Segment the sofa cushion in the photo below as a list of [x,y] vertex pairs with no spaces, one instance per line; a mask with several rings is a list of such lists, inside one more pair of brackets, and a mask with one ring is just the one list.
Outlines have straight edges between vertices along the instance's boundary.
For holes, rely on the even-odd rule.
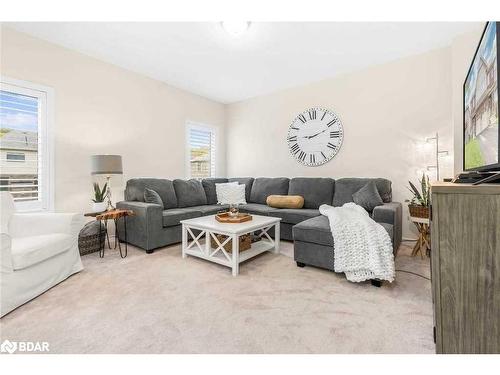
[[282,177],[280,178],[256,178],[253,183],[250,195],[249,203],[266,204],[266,200],[269,195],[287,195],[289,187],[289,179]]
[[72,236],[68,234],[58,233],[51,233],[53,234],[48,234],[25,237],[16,237],[12,238],[11,247],[13,270],[20,270],[31,266],[46,260],[54,256],[69,250],[76,239]]
[[377,187],[377,189],[384,203],[392,202],[392,194],[391,181],[383,178],[343,178],[335,180],[335,188],[332,205],[335,206],[341,206],[346,203],[353,202],[352,195],[355,193],[369,182],[374,181]]
[[333,198],[335,182],[332,178],[306,178],[300,177],[291,179],[289,185],[288,195],[299,195],[304,197],[304,208],[316,209],[323,204],[331,204]]
[[269,212],[269,216],[278,217],[282,219],[281,221],[282,223],[295,224],[299,223],[303,221],[320,215],[319,210],[317,209],[280,209],[275,211]]
[[187,180],[175,179],[173,183],[175,191],[178,201],[178,207],[180,208],[196,206],[203,205],[207,205],[207,198],[201,181],[194,179]]
[[270,207],[264,204],[248,203],[247,204],[241,205],[239,207],[240,211],[258,215],[269,216],[269,213],[278,210],[278,209]]
[[166,179],[150,178],[134,178],[127,181],[125,192],[125,201],[135,201],[144,202],[144,190],[147,188],[156,191],[162,200],[164,209],[174,208],[177,207],[177,199],[173,183],[172,181]]
[[190,208],[178,208],[174,209],[164,210],[162,214],[163,218],[163,227],[169,227],[179,225],[181,220],[184,220],[203,216],[202,215],[202,212],[196,209]]
[[218,183],[227,183],[229,179],[225,178],[207,178],[202,180],[202,184],[205,191],[205,193],[207,200],[207,204],[212,205],[217,204],[216,185]]
[[[293,226],[292,230],[294,241],[308,242],[326,246],[334,246],[333,237],[330,228],[329,220],[324,214],[316,217],[303,221]],[[393,226],[390,224],[380,223],[388,233],[393,242]]]
[[229,207],[229,205],[221,205],[217,204],[215,205],[209,205],[195,206],[188,208],[201,212],[202,216],[213,215],[218,213],[222,211],[227,211]]
[[359,190],[353,194],[353,201],[358,205],[364,208],[366,211],[371,212],[373,211],[375,207],[379,206],[384,204],[374,181],[370,181]]
[[243,177],[241,178],[230,178],[229,177],[228,182],[237,182],[240,184],[244,184],[245,186],[245,197],[247,202],[249,202],[250,198],[251,191],[254,180],[254,178],[250,177]]
[[329,220],[326,216],[322,215],[303,221],[293,226],[292,230],[293,234],[294,241],[298,241],[315,243],[320,245],[329,246],[333,246],[333,239],[332,234],[330,229]]
[[160,207],[164,207],[163,202],[161,198],[157,192],[151,189],[147,188],[145,188],[144,195],[144,202],[147,203],[156,204],[162,206]]

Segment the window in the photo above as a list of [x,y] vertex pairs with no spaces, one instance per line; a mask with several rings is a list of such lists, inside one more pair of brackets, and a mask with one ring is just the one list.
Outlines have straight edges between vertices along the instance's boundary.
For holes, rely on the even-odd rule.
[[191,178],[198,178],[215,177],[216,173],[216,127],[188,122],[186,128],[187,150],[187,176]]
[[7,152],[6,157],[7,161],[12,161],[23,162],[27,159],[26,158],[24,153],[17,153]]
[[0,87],[0,191],[9,191],[13,196],[16,206],[20,210],[39,210],[52,209],[53,199],[53,182],[52,143],[50,130],[52,119],[52,108],[53,94],[52,89],[27,82],[2,77]]

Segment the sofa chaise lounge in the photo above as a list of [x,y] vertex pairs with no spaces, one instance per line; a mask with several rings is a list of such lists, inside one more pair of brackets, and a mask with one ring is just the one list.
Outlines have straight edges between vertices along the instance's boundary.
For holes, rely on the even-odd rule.
[[[150,178],[136,178],[126,181],[125,200],[117,203],[117,208],[133,210],[136,214],[127,220],[128,237],[126,241],[151,253],[157,248],[181,242],[181,220],[214,214],[228,208],[217,204],[215,183],[236,182],[245,185],[246,204],[240,206],[240,211],[260,215],[281,217],[280,239],[294,241],[294,256],[298,266],[310,265],[333,270],[333,238],[330,230],[328,218],[319,214],[319,205],[324,204],[340,206],[353,200],[352,195],[369,181],[374,180],[384,204],[375,208],[371,214],[372,218],[386,229],[391,238],[395,253],[401,243],[402,233],[402,203],[392,202],[391,181],[381,178],[343,178],[336,180],[329,178],[254,178],[209,178],[202,180],[173,180]],[[266,201],[268,195],[300,195],[304,197],[304,207],[300,209],[278,209],[267,206]],[[162,197],[163,206],[144,202],[144,190],[147,188],[154,190]],[[125,231],[119,230],[120,236]]]

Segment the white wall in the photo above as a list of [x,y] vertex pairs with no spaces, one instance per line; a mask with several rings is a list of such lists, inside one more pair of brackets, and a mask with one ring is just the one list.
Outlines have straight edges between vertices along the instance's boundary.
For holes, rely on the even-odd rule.
[[[225,106],[109,64],[6,28],[0,27],[1,41],[0,74],[53,87],[56,95],[56,210],[84,212],[89,208],[91,193],[89,170],[89,156],[98,153],[115,153],[123,155],[125,174],[122,181],[135,176],[180,177],[185,175],[184,123],[188,120],[219,126],[218,176],[330,176],[335,178],[351,176],[382,176],[393,180],[394,200],[403,201],[410,196],[406,189],[408,179],[415,180],[419,172],[432,163],[432,145],[425,145],[424,139],[439,131],[443,148],[450,151],[450,157],[442,159],[442,177],[448,177],[461,170],[462,120],[462,84],[482,30],[482,24],[478,24],[478,31],[455,38],[451,47],[425,53],[338,77]],[[289,156],[285,139],[289,124],[298,113],[311,106],[322,106],[333,109],[343,119],[345,135],[343,148],[335,158],[324,166],[314,168],[302,166]],[[411,223],[405,223],[405,236],[412,236]]]
[[[420,171],[432,162],[432,145],[424,146],[424,140],[439,131],[444,149],[452,150],[451,81],[451,48],[444,48],[342,76],[229,105],[226,112],[227,174],[233,176],[329,176],[334,178],[358,176],[369,177],[385,177],[393,181],[393,199],[402,202],[410,196],[406,188],[409,180],[416,180]],[[342,120],[344,128],[344,142],[341,150],[333,160],[320,167],[304,167],[291,157],[285,140],[289,124],[297,114],[312,106],[326,107],[334,110]],[[452,176],[452,157],[443,160],[441,177]],[[405,236],[411,236],[413,227],[406,221],[404,232]]]
[[[55,206],[57,211],[68,211],[85,212],[89,210],[91,196],[90,155],[105,153],[123,155],[124,176],[122,182],[131,177],[146,176],[177,178],[185,176],[185,124],[187,120],[219,126],[220,142],[217,171],[221,175],[225,175],[224,124],[224,106],[220,104],[84,55],[20,33],[2,26],[0,72],[7,77],[39,83],[55,89]],[[114,190],[114,200],[119,199],[124,188],[118,186]]]

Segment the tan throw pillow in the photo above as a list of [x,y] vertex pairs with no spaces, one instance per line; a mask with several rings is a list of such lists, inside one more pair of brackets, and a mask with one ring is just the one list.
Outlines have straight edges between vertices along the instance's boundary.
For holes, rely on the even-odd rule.
[[267,205],[274,208],[287,208],[298,209],[304,207],[304,199],[302,196],[292,195],[269,195],[266,200]]

